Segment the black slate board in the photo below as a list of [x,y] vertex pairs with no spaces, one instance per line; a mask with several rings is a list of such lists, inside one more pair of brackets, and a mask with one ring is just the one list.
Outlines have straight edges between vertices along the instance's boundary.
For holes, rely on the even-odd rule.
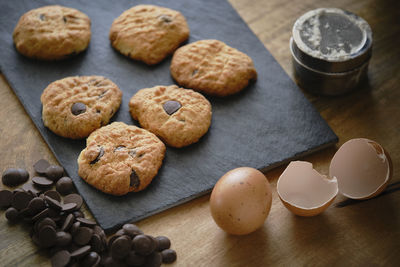
[[188,0],[162,1],[140,1],[169,7],[181,11],[187,19],[191,32],[189,43],[202,39],[218,39],[246,53],[254,60],[259,79],[238,95],[226,98],[209,98],[213,108],[212,126],[209,131],[198,143],[182,149],[167,148],[166,157],[158,175],[146,190],[121,197],[109,196],[91,187],[78,177],[76,158],[85,145],[85,140],[75,141],[58,137],[42,126],[40,94],[47,85],[55,80],[74,75],[103,75],[114,81],[123,91],[123,100],[120,110],[112,120],[135,124],[128,113],[128,103],[131,96],[140,88],[174,84],[169,72],[170,58],[155,66],[150,67],[142,63],[130,60],[112,49],[108,39],[109,28],[113,20],[125,10],[139,3],[132,1],[110,1],[106,0],[90,1],[77,0],[71,1],[57,1],[58,4],[76,8],[87,14],[92,19],[92,39],[87,51],[73,58],[59,62],[42,62],[25,58],[17,53],[12,43],[12,31],[21,15],[31,9],[53,3],[53,1],[0,1],[0,35],[1,41],[0,58],[1,70],[59,161],[73,179],[80,193],[98,222],[104,229],[111,230],[128,221],[136,221],[209,192],[220,176],[230,169],[241,166],[249,166],[265,170],[337,142],[337,137],[271,55],[238,15],[228,2],[210,0],[204,1]]

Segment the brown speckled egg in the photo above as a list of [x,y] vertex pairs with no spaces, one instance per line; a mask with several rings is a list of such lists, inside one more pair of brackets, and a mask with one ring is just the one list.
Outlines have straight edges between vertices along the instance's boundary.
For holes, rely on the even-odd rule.
[[236,235],[243,235],[248,234],[256,230],[262,226],[269,213],[271,207],[272,197],[270,186],[266,177],[259,171],[253,168],[245,167],[241,167],[232,170],[223,175],[216,184],[211,194],[210,203],[211,215],[218,226],[228,233]]

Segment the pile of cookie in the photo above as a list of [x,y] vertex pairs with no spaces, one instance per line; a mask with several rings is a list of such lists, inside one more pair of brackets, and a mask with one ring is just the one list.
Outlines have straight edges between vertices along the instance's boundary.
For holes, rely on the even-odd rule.
[[[6,209],[5,216],[10,223],[24,222],[30,226],[30,235],[33,241],[39,248],[47,249],[53,266],[160,266],[162,262],[169,263],[176,261],[176,252],[170,248],[171,242],[167,237],[146,235],[135,224],[126,224],[113,236],[107,240],[105,233],[101,227],[94,221],[86,218],[84,214],[80,209],[83,203],[81,196],[74,191],[74,186],[71,178],[64,176],[64,171],[62,167],[57,165],[50,165],[47,161],[42,159],[37,162],[34,167],[37,176],[32,177],[28,182],[29,174],[26,170],[10,168],[4,171],[2,175],[2,181],[4,185],[13,187],[25,183],[21,188],[17,188],[12,191],[5,189],[0,190],[0,208]],[[51,190],[54,183],[56,190]]]
[[[84,76],[68,77],[51,83],[41,94],[42,110],[42,118],[44,125],[59,136],[75,139],[87,138],[87,146],[78,157],[79,176],[94,187],[108,194],[123,195],[129,192],[143,190],[156,175],[165,155],[165,145],[180,148],[197,142],[208,130],[211,124],[212,112],[211,104],[201,93],[222,97],[234,94],[240,91],[258,77],[252,59],[245,54],[217,40],[202,40],[178,47],[188,39],[190,30],[184,16],[179,12],[168,8],[152,5],[137,5],[123,12],[111,25],[109,36],[112,47],[127,57],[152,65],[159,63],[169,55],[173,53],[170,69],[171,75],[179,85],[189,89],[185,89],[174,85],[145,88],[138,91],[129,101],[129,108],[132,118],[138,121],[143,129],[120,122],[107,125],[120,106],[122,98],[122,92],[115,83],[105,77],[97,76]],[[42,60],[60,60],[84,51],[89,44],[91,35],[91,21],[87,15],[76,9],[55,5],[30,10],[22,16],[14,29],[13,38],[17,50],[25,56]]]

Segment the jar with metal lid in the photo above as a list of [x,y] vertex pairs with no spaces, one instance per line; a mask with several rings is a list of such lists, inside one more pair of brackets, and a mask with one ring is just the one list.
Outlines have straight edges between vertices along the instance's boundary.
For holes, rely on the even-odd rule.
[[294,24],[290,41],[290,48],[292,55],[295,77],[299,85],[303,88],[317,94],[328,95],[339,95],[354,90],[367,76],[368,64],[372,54],[372,33],[370,27],[366,21],[360,17],[350,12],[335,8],[320,8],[308,12],[301,16]]

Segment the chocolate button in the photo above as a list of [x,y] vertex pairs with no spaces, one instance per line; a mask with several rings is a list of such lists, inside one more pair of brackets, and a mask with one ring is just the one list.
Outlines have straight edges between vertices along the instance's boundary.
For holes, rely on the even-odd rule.
[[28,181],[30,182],[25,183],[22,187],[23,190],[27,192],[29,192],[34,195],[37,196],[43,189],[40,188],[34,185],[32,181]]
[[40,243],[42,247],[49,247],[53,246],[56,242],[56,233],[55,229],[51,226],[50,225],[46,225],[41,228],[38,235]]
[[50,197],[46,196],[45,195],[45,200],[48,205],[55,210],[60,211],[62,210],[62,207],[60,202]]
[[44,195],[45,196],[47,196],[53,199],[59,201],[57,202],[61,202],[61,197],[59,193],[57,191],[53,190],[49,190],[45,192]]
[[122,228],[127,235],[128,235],[132,238],[134,238],[136,235],[143,234],[143,231],[139,229],[139,227],[133,224],[124,224]]
[[59,179],[56,184],[56,190],[61,194],[66,195],[72,192],[74,188],[73,182],[71,178],[67,177],[63,177]]
[[19,214],[18,210],[13,207],[11,207],[7,209],[5,213],[5,218],[6,216],[7,220],[13,223],[17,222],[19,218]]
[[146,261],[145,266],[148,267],[157,267],[161,266],[162,262],[162,257],[160,252],[153,252],[153,253],[146,257]]
[[71,214],[69,214],[66,218],[61,228],[62,231],[66,231],[69,230],[69,229],[72,225],[74,221],[74,216]]
[[57,226],[55,222],[51,218],[45,217],[47,218],[44,218],[40,220],[38,220],[35,224],[34,229],[37,233],[38,232],[42,229],[41,228],[47,225],[49,225],[53,227],[54,228],[58,227]]
[[84,215],[81,211],[77,210],[78,211],[74,211],[73,214],[75,217],[76,218],[84,218]]
[[158,236],[154,239],[156,239],[158,244],[157,249],[159,251],[166,250],[164,249],[169,249],[171,244],[171,243],[168,237],[162,236]]
[[102,252],[104,249],[103,243],[100,236],[97,234],[93,234],[92,239],[91,238],[90,244],[92,248],[92,250],[98,253]]
[[51,263],[52,267],[63,267],[67,266],[70,261],[71,257],[70,253],[66,250],[61,250],[54,254],[51,259]]
[[75,203],[66,203],[68,204],[63,204],[62,207],[62,211],[66,212],[70,212],[74,210],[75,208],[76,210],[77,204]]
[[56,165],[52,165],[48,167],[45,172],[46,177],[54,181],[56,181],[62,177],[64,173],[64,171],[63,167]]
[[136,188],[138,188],[140,184],[140,181],[138,176],[134,170],[131,171],[130,180],[130,187],[132,187],[132,186]]
[[171,115],[173,114],[181,108],[181,104],[178,102],[173,100],[169,100],[171,101],[168,101],[163,104],[163,108],[165,112],[169,115]]
[[80,222],[74,222],[71,227],[70,229],[70,233],[73,235],[75,234],[80,227]]
[[45,177],[41,177],[37,176],[36,177],[32,177],[32,182],[36,185],[42,187],[48,187],[52,185],[53,185],[53,181]]
[[43,199],[39,197],[35,197],[30,201],[28,205],[28,209],[30,210],[32,214],[36,214],[41,211],[45,209],[46,207],[46,205]]
[[60,231],[56,233],[56,246],[62,247],[66,246],[70,244],[72,240],[72,238],[71,234],[63,231]]
[[29,173],[26,170],[22,169],[9,168],[4,171],[2,175],[2,181],[4,185],[10,186],[14,186],[18,185],[27,181],[29,177]]
[[90,164],[94,164],[98,162],[104,154],[104,150],[103,147],[99,147],[99,152],[97,156],[94,160],[90,162]]
[[97,223],[94,221],[84,218],[77,218],[76,220],[80,222],[83,225],[91,227],[96,225]]
[[79,227],[73,235],[73,240],[77,245],[81,245],[81,246],[85,245],[89,243],[91,239],[93,234],[93,230],[91,228],[85,227]]
[[70,194],[64,197],[64,203],[76,203],[77,205],[76,210],[79,210],[81,207],[83,203],[83,200],[81,196],[77,194]]
[[145,262],[146,261],[145,257],[139,254],[134,251],[130,251],[128,255],[126,256],[125,261],[129,266],[142,266]]
[[91,252],[87,255],[86,255],[82,262],[82,266],[98,266],[100,262],[101,259],[99,254],[95,252]]
[[78,103],[74,103],[71,107],[71,113],[76,116],[86,112],[86,105],[80,102],[76,102]]
[[150,254],[156,249],[157,245],[157,243],[154,238],[151,237],[146,235],[138,235],[136,236],[135,236],[132,242],[134,250],[140,254],[145,256]]
[[33,197],[29,194],[26,192],[19,192],[13,195],[12,203],[12,206],[18,210],[21,210],[26,208]]
[[75,250],[71,253],[71,257],[76,258],[81,258],[86,255],[90,252],[91,248],[89,245],[85,245],[87,246],[84,246],[76,250]]
[[7,208],[11,205],[13,196],[13,193],[11,191],[7,190],[1,190],[0,193],[0,208]]
[[162,260],[163,263],[171,263],[175,261],[177,257],[176,252],[174,250],[170,249],[166,249],[161,252]]
[[111,248],[111,255],[113,259],[122,259],[129,254],[131,247],[131,240],[128,238],[124,236],[120,236],[112,243]]
[[40,159],[40,160],[36,162],[33,166],[34,169],[36,173],[38,173],[40,175],[44,175],[46,171],[46,170],[50,165],[50,164],[47,160],[43,159]]
[[32,219],[33,221],[37,221],[45,218],[49,215],[49,208],[47,208],[45,209],[39,213],[35,215]]

